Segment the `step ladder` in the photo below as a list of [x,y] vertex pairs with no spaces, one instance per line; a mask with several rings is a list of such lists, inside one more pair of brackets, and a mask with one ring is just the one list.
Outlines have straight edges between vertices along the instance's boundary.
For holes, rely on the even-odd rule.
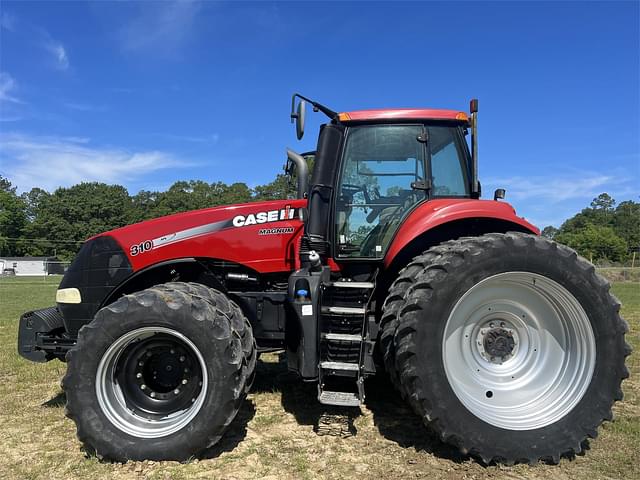
[[319,324],[319,362],[318,401],[323,404],[351,407],[359,407],[365,398],[363,368],[364,346],[367,333],[366,329],[369,303],[375,287],[375,282],[365,282],[342,280],[324,283],[321,288]]

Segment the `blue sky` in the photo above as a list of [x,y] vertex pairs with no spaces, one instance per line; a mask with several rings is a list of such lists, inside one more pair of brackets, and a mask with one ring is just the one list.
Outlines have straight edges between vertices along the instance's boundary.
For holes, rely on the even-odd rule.
[[480,177],[487,198],[496,187],[504,187],[518,212],[539,225],[558,224],[605,190],[618,200],[637,199],[640,191],[640,8],[638,2],[500,3],[235,2],[221,3],[0,2],[0,172],[23,191],[37,185],[50,190],[85,180],[124,184],[132,194],[142,189],[164,189],[180,179],[233,182],[242,181],[252,186],[270,181],[283,165],[285,146],[304,151],[313,149],[322,114],[309,117],[306,137],[299,143],[289,122],[290,95],[297,90],[337,110],[391,107],[434,107],[467,110],[470,97],[480,98]]

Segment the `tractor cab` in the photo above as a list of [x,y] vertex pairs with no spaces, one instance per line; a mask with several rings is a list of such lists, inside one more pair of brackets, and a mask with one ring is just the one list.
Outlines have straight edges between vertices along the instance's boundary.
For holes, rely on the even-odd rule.
[[[473,151],[476,151],[476,123],[477,101],[471,101],[472,111],[470,118],[466,113],[452,110],[418,109],[371,110],[337,113],[296,93],[293,98],[291,118],[295,120],[298,139],[304,135],[305,105],[308,100],[316,111],[321,111],[331,118],[331,122],[321,127],[311,187],[299,195],[309,197],[309,221],[305,230],[306,252],[314,250],[321,255],[339,261],[351,259],[366,259],[379,260],[383,258],[403,218],[418,205],[427,200],[441,198],[479,198],[479,186],[476,173],[477,155],[472,155],[465,138],[471,126]],[[291,162],[304,168],[301,162]],[[298,107],[294,108],[299,97]]]

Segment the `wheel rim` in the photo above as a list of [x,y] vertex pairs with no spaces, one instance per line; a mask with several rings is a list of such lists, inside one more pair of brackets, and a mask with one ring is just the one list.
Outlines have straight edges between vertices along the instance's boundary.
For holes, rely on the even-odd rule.
[[101,409],[112,424],[125,433],[142,438],[155,438],[169,435],[185,427],[199,412],[204,402],[208,381],[205,361],[197,347],[183,334],[165,327],[144,327],[129,332],[117,339],[107,350],[99,363],[96,375],[96,394]]
[[512,430],[529,430],[546,426],[556,422],[569,413],[580,400],[591,382],[596,358],[595,338],[588,316],[576,298],[560,284],[542,275],[522,272],[507,272],[490,277],[476,284],[463,295],[452,310],[445,327],[443,339],[443,360],[447,379],[454,392],[463,405],[477,417],[491,425]]

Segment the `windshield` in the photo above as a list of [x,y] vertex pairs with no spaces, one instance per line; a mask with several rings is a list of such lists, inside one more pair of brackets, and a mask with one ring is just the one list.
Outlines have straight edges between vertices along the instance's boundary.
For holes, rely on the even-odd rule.
[[351,127],[348,132],[336,202],[336,241],[338,257],[366,257],[381,258],[404,216],[418,203],[426,199],[429,176],[424,173],[431,170],[432,196],[467,196],[469,187],[467,177],[466,158],[459,143],[461,138],[456,127],[414,125],[382,125]]

